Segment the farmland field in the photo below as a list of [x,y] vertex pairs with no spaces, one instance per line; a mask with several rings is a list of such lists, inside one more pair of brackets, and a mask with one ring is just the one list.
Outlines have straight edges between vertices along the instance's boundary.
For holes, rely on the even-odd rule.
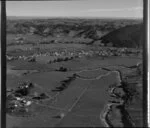
[[[8,128],[26,127],[24,128],[38,127],[108,127],[126,127],[124,126],[132,127],[136,126],[140,128],[143,124],[142,91],[142,53],[141,42],[133,45],[131,47],[123,45],[121,48],[120,40],[114,39],[113,40],[114,45],[110,46],[104,41],[101,38],[105,35],[118,29],[122,31],[121,29],[128,25],[139,25],[140,22],[135,20],[131,21],[113,20],[100,20],[94,19],[87,21],[87,29],[86,24],[82,26],[81,23],[86,21],[73,19],[67,20],[63,19],[42,20],[44,21],[32,20],[13,20],[8,22],[7,47],[7,127]],[[38,30],[39,24],[43,25],[44,30]],[[76,24],[80,25],[80,27],[72,28],[72,26]],[[109,23],[102,29],[104,22]],[[97,29],[93,30],[93,25],[97,25]],[[44,26],[45,22],[49,24],[48,27]],[[15,27],[15,23],[22,27]],[[67,22],[68,26],[63,24]],[[35,26],[31,26],[33,22]],[[53,26],[57,27],[54,30]],[[115,43],[119,43],[116,46]],[[45,36],[45,31],[47,32]],[[98,33],[96,37],[94,36]]]

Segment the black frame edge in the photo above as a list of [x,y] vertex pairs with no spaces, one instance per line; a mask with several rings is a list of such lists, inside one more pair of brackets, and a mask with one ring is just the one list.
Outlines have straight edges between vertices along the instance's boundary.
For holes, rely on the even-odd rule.
[[[6,22],[7,24],[6,15],[6,0],[2,0],[1,3],[1,128],[6,128]],[[143,127],[148,127],[148,105],[148,97],[147,99],[148,93],[148,78],[148,53],[147,49],[148,45],[147,46],[148,40],[147,42],[148,36],[147,34],[148,30],[148,3],[149,5],[148,0],[143,0],[143,27],[144,31],[143,42]]]
[[5,128],[6,126],[6,0],[2,0],[4,1],[1,1],[1,128]]
[[148,45],[148,40],[147,42],[148,36],[147,34],[148,30],[148,0],[143,0],[143,30],[144,28],[143,35],[143,127],[148,127],[148,105],[147,107],[148,103],[148,97],[147,99],[148,93],[148,60],[147,62],[148,58],[148,53],[147,49]]

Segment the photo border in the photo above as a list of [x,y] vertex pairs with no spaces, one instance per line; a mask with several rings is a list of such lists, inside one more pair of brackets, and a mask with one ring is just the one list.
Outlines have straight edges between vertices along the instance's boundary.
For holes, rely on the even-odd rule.
[[[2,0],[1,3],[1,128],[5,128],[6,126],[6,63],[7,65],[6,58],[6,35],[7,37],[6,28],[7,20],[6,7],[7,5],[6,0],[4,0]],[[148,0],[143,0],[143,30],[144,28],[143,34],[144,32],[143,40],[144,44],[143,42],[143,127],[148,127],[148,97],[147,99],[148,93],[148,53],[147,49],[148,45],[147,46],[148,42],[147,40],[148,38],[148,33],[147,35],[148,29]],[[42,0],[45,1],[70,1],[68,0]],[[15,0],[18,1],[32,1],[30,0]],[[32,0],[35,1],[42,1],[40,0]],[[14,1],[12,0],[8,0],[7,1]],[[73,0],[69,0],[71,1]]]

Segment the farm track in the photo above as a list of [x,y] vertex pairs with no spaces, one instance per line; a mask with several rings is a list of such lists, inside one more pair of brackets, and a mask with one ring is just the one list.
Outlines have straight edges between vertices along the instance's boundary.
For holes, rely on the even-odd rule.
[[73,104],[68,111],[71,112],[71,111],[75,106],[84,94],[88,89],[90,87],[88,87],[84,89],[78,98]]
[[39,104],[38,102],[38,105],[52,109],[63,111],[67,111],[68,110],[64,109],[57,107],[47,105]]

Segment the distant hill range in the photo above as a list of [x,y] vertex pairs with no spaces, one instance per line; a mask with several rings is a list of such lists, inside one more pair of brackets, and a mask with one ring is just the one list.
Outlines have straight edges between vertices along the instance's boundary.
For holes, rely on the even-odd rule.
[[[71,43],[81,43],[91,45],[95,45],[93,44],[97,43],[97,45],[106,45],[104,46],[110,45],[116,47],[141,47],[142,45],[142,32],[143,34],[142,25],[142,21],[140,20],[118,19],[67,19],[25,19],[20,20],[16,18],[15,20],[8,20],[7,25],[7,33],[10,34],[16,35],[17,34],[25,34],[38,35],[41,37],[50,39],[52,38],[57,40],[61,40],[59,42],[62,43],[66,43],[64,42]],[[81,39],[80,41],[78,40]]]

